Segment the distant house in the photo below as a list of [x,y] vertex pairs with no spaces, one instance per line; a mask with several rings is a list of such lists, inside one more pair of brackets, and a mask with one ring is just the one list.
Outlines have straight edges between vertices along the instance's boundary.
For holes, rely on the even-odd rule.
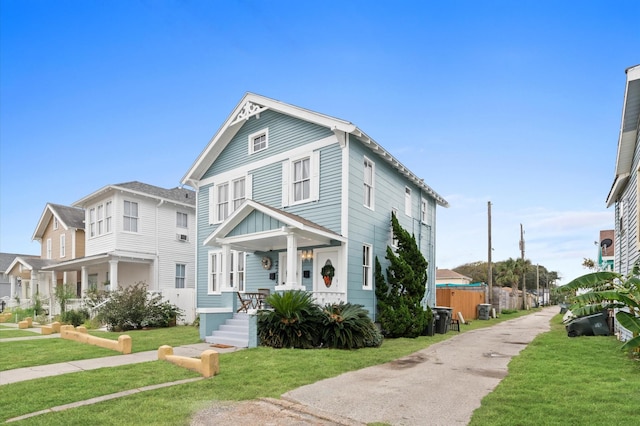
[[417,244],[429,263],[428,280],[424,303],[435,304],[435,228],[436,206],[449,206],[443,198],[375,141],[352,123],[265,97],[249,93],[243,97],[183,178],[182,183],[196,188],[198,217],[197,230],[197,311],[200,316],[200,335],[204,338],[216,330],[240,308],[239,301],[247,293],[298,290],[310,292],[318,303],[349,302],[363,305],[373,318],[377,312],[373,278],[376,257],[386,269],[385,249],[395,245],[391,230],[391,214],[395,213],[401,225],[416,237]]
[[[614,271],[627,276],[631,272],[633,267],[640,259],[640,199],[638,195],[640,191],[640,181],[638,171],[640,167],[640,139],[639,135],[640,115],[640,64],[627,69],[620,132],[618,142],[614,181],[606,201],[608,207],[615,206],[615,237],[613,242],[614,256]],[[626,340],[633,336],[626,330],[621,328],[622,338]]]
[[613,271],[615,263],[615,247],[614,243],[615,239],[615,230],[601,230],[599,234],[598,251],[598,270],[603,271]]
[[16,297],[15,281],[12,288],[12,278],[7,271],[16,258],[20,257],[23,258],[37,257],[32,255],[5,253],[0,253],[0,299],[5,300],[5,304]]
[[614,181],[606,201],[608,207],[615,206],[615,233],[614,248],[615,258],[614,267],[615,271],[625,275],[631,272],[632,267],[640,258],[640,218],[638,206],[639,201],[640,181],[638,177],[638,170],[640,166],[640,143],[638,132],[640,113],[640,65],[626,69],[626,81],[622,113],[622,119],[618,143]]
[[449,269],[436,268],[436,284],[469,284],[472,282],[472,278],[465,276],[454,271]]
[[[64,283],[79,285],[79,276],[77,271],[58,273],[45,269],[55,264],[84,256],[84,213],[82,209],[61,205],[49,203],[45,207],[34,232],[32,239],[40,242],[41,248],[40,257],[26,256],[17,256],[6,271],[10,277],[12,295],[20,300],[31,301],[37,296],[47,304],[51,304],[51,299],[55,291],[55,286]],[[77,288],[78,296],[80,296],[79,288]]]

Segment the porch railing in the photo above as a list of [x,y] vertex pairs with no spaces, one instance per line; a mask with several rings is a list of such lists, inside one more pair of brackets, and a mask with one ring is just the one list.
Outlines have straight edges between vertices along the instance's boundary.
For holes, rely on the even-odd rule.
[[317,303],[323,306],[327,304],[336,304],[342,302],[346,302],[346,293],[342,292],[336,292],[322,291],[320,292],[312,292],[313,297],[316,302]]

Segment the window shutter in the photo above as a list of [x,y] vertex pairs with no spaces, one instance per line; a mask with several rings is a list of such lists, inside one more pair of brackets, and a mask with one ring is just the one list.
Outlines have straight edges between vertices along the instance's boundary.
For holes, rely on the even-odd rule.
[[216,189],[215,185],[213,185],[209,187],[209,224],[214,224],[216,221],[216,207],[217,195],[215,189]]
[[311,183],[310,181],[311,188],[310,199],[313,201],[317,201],[319,198],[319,191],[320,181],[319,177],[320,173],[320,151],[314,151],[311,156]]
[[282,167],[282,206],[286,208],[289,204],[289,185],[290,187],[289,178],[289,160],[283,162]]

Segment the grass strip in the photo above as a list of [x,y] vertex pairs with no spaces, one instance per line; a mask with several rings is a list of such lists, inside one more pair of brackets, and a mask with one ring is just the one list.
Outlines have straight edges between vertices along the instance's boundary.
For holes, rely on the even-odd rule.
[[0,341],[2,339],[20,337],[30,337],[39,336],[39,334],[31,331],[27,331],[13,328],[4,328],[0,330]]
[[470,422],[471,426],[526,425],[568,425],[599,424],[638,425],[638,408],[640,404],[640,363],[619,350],[621,344],[614,337],[590,336],[568,338],[560,316],[556,316],[552,321],[552,328],[550,332],[537,336],[532,343],[509,363],[509,373],[496,389],[482,400],[481,407],[475,411]]

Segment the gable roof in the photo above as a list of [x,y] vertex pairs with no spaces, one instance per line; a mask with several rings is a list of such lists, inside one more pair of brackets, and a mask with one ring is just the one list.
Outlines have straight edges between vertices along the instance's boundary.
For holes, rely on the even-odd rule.
[[471,278],[461,274],[449,269],[445,269],[437,268],[436,271],[436,280],[453,279],[463,279],[467,280],[471,283]]
[[84,210],[79,208],[61,205],[57,204],[47,203],[37,225],[31,240],[40,240],[44,234],[46,228],[53,217],[57,218],[60,226],[67,230],[71,228],[83,230],[85,228],[84,221]]
[[244,122],[253,116],[259,116],[260,113],[269,109],[277,112],[326,127],[333,131],[337,139],[343,146],[346,142],[347,133],[353,135],[370,149],[375,154],[424,191],[435,199],[438,204],[444,207],[450,206],[447,201],[407,168],[380,145],[353,124],[347,121],[285,103],[259,95],[251,93],[246,93],[213,137],[182,179],[181,183],[196,187],[198,182],[239,130]]
[[195,207],[195,191],[180,187],[167,189],[135,181],[108,185],[98,190],[79,200],[72,205],[82,207],[87,205],[93,200],[102,196],[107,192],[114,190],[126,191],[130,193],[149,197],[191,207]]
[[10,253],[0,253],[0,272],[4,273],[7,269],[17,257],[28,258],[35,257],[39,257],[35,255],[18,254]]
[[606,200],[608,208],[617,201],[622,193],[630,176],[637,139],[640,113],[640,65],[636,65],[625,70],[626,76],[626,81],[621,124],[618,143],[615,174],[614,181]]
[[33,271],[38,271],[42,269],[47,266],[53,265],[59,262],[55,260],[47,259],[43,259],[39,257],[33,256],[24,256],[20,255],[15,257],[8,267],[4,271],[7,275],[18,263],[22,265],[27,269]]

